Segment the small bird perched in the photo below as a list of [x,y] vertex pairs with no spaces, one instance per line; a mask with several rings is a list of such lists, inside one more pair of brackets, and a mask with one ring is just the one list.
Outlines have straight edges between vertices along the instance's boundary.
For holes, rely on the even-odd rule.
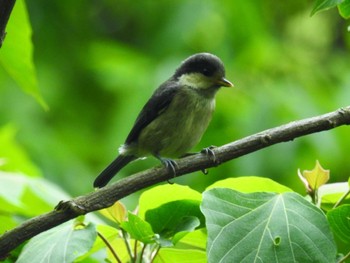
[[225,78],[225,69],[223,63],[217,56],[207,53],[198,53],[187,58],[176,70],[173,76],[161,85],[154,92],[139,114],[125,142],[119,149],[119,156],[94,180],[94,187],[103,187],[110,181],[115,174],[131,161],[151,155],[157,158],[169,169],[175,174],[175,170],[176,162],[168,158],[177,158],[183,156],[193,147],[199,142],[211,119],[215,106],[215,95],[221,86],[230,87],[234,85]]

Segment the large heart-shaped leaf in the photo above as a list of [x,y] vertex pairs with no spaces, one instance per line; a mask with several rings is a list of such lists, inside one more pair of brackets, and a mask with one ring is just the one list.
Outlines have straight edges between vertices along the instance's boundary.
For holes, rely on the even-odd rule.
[[322,211],[299,195],[295,193],[276,194],[272,193],[251,193],[247,194],[224,188],[217,188],[205,192],[201,209],[205,216],[208,233],[207,255],[209,262],[303,262],[335,262],[336,247],[325,216]]

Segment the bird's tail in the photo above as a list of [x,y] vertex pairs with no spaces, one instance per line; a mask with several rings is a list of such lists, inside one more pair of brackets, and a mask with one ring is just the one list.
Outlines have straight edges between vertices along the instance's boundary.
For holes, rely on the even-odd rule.
[[130,162],[138,158],[132,155],[119,155],[110,165],[101,172],[95,180],[93,184],[95,188],[99,188],[104,186],[112,179],[115,174],[119,172],[122,168]]

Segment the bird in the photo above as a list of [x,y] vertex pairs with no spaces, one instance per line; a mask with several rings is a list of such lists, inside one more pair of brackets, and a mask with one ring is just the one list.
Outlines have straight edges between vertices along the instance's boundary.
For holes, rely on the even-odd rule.
[[125,166],[134,160],[144,158],[148,156],[153,156],[160,160],[162,164],[175,174],[176,161],[173,159],[182,157],[198,143],[210,123],[215,106],[215,96],[218,90],[222,87],[233,87],[233,85],[225,76],[225,68],[223,63],[220,58],[210,53],[197,53],[185,59],[175,71],[171,77],[157,88],[139,113],[133,126],[124,143],[119,149],[119,154],[116,159],[101,172],[95,180],[93,185],[96,189],[104,186]]

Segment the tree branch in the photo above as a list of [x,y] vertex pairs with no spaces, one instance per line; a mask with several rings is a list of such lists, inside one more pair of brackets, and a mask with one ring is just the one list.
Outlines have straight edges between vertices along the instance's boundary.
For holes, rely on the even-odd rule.
[[15,4],[15,0],[0,0],[0,49],[2,45],[6,35],[6,26],[13,8]]
[[[15,228],[3,234],[0,238],[0,258],[5,257],[12,250],[25,241],[42,232],[80,215],[105,208],[111,206],[118,200],[128,195],[144,188],[160,182],[172,179],[173,175],[168,172],[166,168],[152,168],[120,180],[114,184],[100,189],[91,193],[73,199],[67,202],[62,202],[58,205],[56,210],[50,212],[31,219],[27,221]],[[211,158],[207,155],[201,153],[178,160],[177,176],[212,167],[222,163],[281,142],[289,141],[299,137],[314,133],[331,129],[343,125],[350,125],[350,106],[326,114],[293,122],[252,135],[228,144],[212,149],[216,158]]]

